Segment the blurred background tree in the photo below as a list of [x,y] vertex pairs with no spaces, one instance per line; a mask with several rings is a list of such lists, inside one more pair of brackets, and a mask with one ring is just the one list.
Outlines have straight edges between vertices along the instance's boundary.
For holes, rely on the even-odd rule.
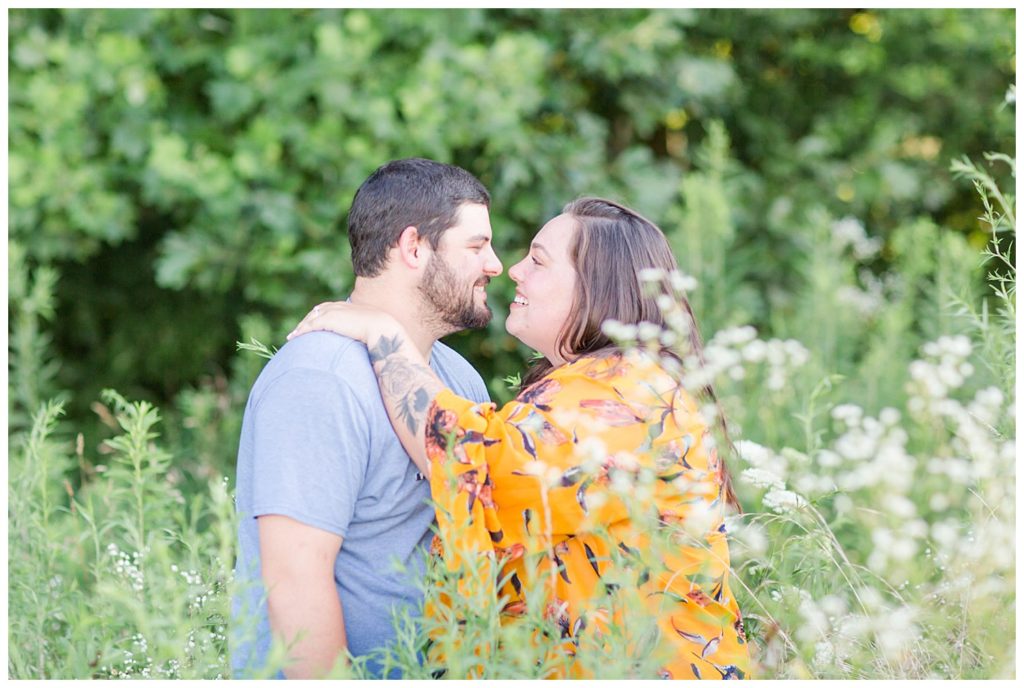
[[[9,237],[12,325],[30,323],[11,336],[11,372],[29,374],[8,403],[14,419],[57,390],[68,390],[67,416],[93,447],[112,434],[110,413],[97,402],[104,387],[163,406],[184,477],[232,473],[241,409],[262,360],[234,348],[239,339],[277,344],[314,302],[345,296],[352,283],[344,221],[353,192],[367,175],[390,158],[424,156],[459,165],[476,174],[492,192],[496,248],[508,267],[520,258],[531,234],[567,201],[582,194],[605,195],[637,208],[666,229],[683,268],[701,281],[693,303],[706,337],[729,324],[752,323],[766,334],[800,338],[824,353],[823,372],[852,372],[864,359],[883,360],[887,332],[936,332],[935,310],[924,307],[950,258],[986,244],[973,190],[951,180],[949,159],[1014,149],[1014,10],[182,10],[15,10],[9,12]],[[852,307],[803,299],[827,270],[829,237],[806,230],[835,221],[862,228],[860,273],[836,272],[829,288],[865,287],[897,261],[918,271],[894,315],[857,339],[821,325],[822,309],[859,323]],[[496,317],[487,330],[448,338],[479,368],[497,401],[509,398],[502,377],[521,368],[528,351],[503,332],[512,283],[503,275],[491,291]],[[43,346],[55,363],[40,378],[26,361],[40,359]]]

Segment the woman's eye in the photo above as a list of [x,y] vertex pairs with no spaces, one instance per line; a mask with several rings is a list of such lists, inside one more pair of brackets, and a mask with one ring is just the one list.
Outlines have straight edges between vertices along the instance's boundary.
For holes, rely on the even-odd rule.
[[534,265],[540,265],[540,263],[535,257],[531,256],[530,258]]

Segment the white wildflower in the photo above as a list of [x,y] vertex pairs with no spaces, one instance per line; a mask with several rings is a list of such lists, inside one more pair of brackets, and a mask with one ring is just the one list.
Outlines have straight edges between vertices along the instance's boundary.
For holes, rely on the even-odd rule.
[[763,361],[767,354],[767,346],[764,340],[756,339],[746,344],[743,348],[741,354],[744,359],[750,362],[757,363]]
[[614,492],[624,495],[630,494],[632,490],[633,484],[632,478],[628,472],[619,470],[610,472],[610,489]]
[[763,554],[767,550],[768,539],[763,527],[751,522],[743,522],[742,520],[726,518],[726,527],[733,541],[744,547],[755,556]]
[[863,409],[857,405],[851,404],[841,404],[834,407],[831,412],[831,417],[844,423],[849,427],[855,427],[859,425],[863,414]]
[[646,342],[650,342],[656,339],[661,332],[661,328],[657,325],[653,323],[644,321],[639,324],[637,331],[637,338],[641,341]]
[[642,282],[657,282],[663,280],[665,277],[665,270],[658,268],[642,268],[638,274],[638,279]]
[[773,391],[779,391],[785,388],[786,379],[784,374],[776,369],[770,372],[765,383],[767,388]]
[[735,346],[745,344],[756,338],[756,331],[751,325],[728,328],[718,331],[711,340],[715,343],[724,346]]
[[884,303],[881,299],[870,293],[849,285],[839,287],[836,293],[837,300],[841,303],[851,306],[861,317],[871,317],[881,309]]
[[892,531],[885,527],[872,530],[871,535],[872,542],[876,550],[884,554],[888,554],[892,546],[894,539]]
[[1012,466],[1016,459],[1015,446],[1015,440],[1011,439],[1000,445],[999,453],[1000,459]]
[[934,523],[931,527],[931,538],[938,544],[940,548],[949,549],[954,548],[959,539],[959,527],[956,521],[952,519],[947,519]]
[[847,613],[848,609],[846,601],[840,596],[830,594],[822,598],[819,603],[824,611],[832,617],[839,617]]
[[783,344],[779,339],[771,339],[766,342],[766,359],[769,365],[777,369],[785,365],[788,354]]
[[584,469],[589,473],[595,473],[603,463],[608,454],[607,445],[598,437],[590,434],[573,447],[573,454],[582,459]]
[[689,292],[694,290],[698,287],[698,283],[696,279],[679,271],[673,271],[670,275],[670,280],[673,288],[678,292]]
[[825,494],[832,491],[836,488],[835,484],[829,477],[818,475],[808,472],[798,472],[793,480],[793,487],[803,494]]
[[840,250],[866,238],[866,233],[863,225],[857,218],[850,216],[846,216],[833,223],[831,228],[833,240],[833,244]]
[[934,512],[942,512],[949,508],[950,504],[950,499],[945,493],[937,492],[931,495],[929,499],[929,508]]
[[775,474],[767,470],[759,468],[749,468],[742,471],[740,475],[740,479],[759,488],[768,489],[768,488],[782,490],[785,488],[785,481]]
[[609,319],[602,323],[602,332],[614,340],[623,342],[628,341],[635,340],[637,333],[637,327],[634,325],[627,325],[613,319]]
[[893,558],[900,561],[907,561],[913,558],[917,553],[917,544],[912,538],[904,537],[899,537],[894,540],[890,548],[890,553]]
[[901,421],[901,415],[897,409],[890,407],[884,407],[879,414],[879,419],[885,426],[895,426]]
[[809,351],[799,340],[789,339],[783,342],[783,347],[789,357],[790,365],[795,368],[803,366],[809,359]]
[[866,237],[853,243],[852,248],[854,257],[859,260],[865,260],[873,257],[878,254],[882,247],[882,239],[875,237]]
[[867,435],[875,439],[880,438],[884,429],[883,425],[875,418],[868,416],[863,419],[861,426]]
[[890,493],[885,496],[882,501],[882,505],[888,512],[901,519],[909,519],[914,517],[917,513],[915,505],[903,495]]
[[940,381],[949,388],[955,389],[963,385],[964,377],[957,368],[947,365],[940,365],[936,371]]
[[785,513],[794,511],[802,508],[807,505],[807,501],[802,497],[794,492],[787,490],[772,490],[765,494],[762,500],[763,505],[777,513]]
[[906,522],[903,527],[903,533],[912,538],[922,539],[928,536],[929,530],[929,526],[927,522],[920,518],[915,518]]
[[810,599],[805,598],[799,603],[798,611],[803,621],[796,630],[797,637],[804,642],[810,642],[825,636],[829,629],[827,616],[817,603]]
[[815,668],[820,670],[825,669],[831,666],[835,659],[835,652],[832,643],[826,640],[821,640],[815,644],[815,652],[812,660],[812,664]]
[[824,468],[830,468],[837,467],[842,464],[843,460],[841,456],[831,450],[823,449],[818,452],[816,458],[819,465]]
[[742,459],[753,466],[762,466],[772,459],[773,453],[770,449],[749,440],[740,440],[735,442],[736,449]]
[[889,660],[897,660],[903,656],[918,635],[917,630],[913,624],[914,612],[908,607],[904,606],[890,611],[886,614],[886,622],[878,629],[877,637],[883,653]]
[[684,532],[694,539],[699,539],[705,537],[712,527],[718,521],[719,515],[717,509],[710,507],[709,503],[703,499],[692,504],[684,519],[680,524]]
[[946,351],[962,358],[970,356],[972,352],[972,345],[970,339],[962,334],[950,337],[940,337],[939,342],[944,349]]
[[834,445],[835,451],[845,458],[856,461],[865,460],[872,456],[876,450],[877,444],[864,432],[855,429],[843,434],[837,439]]

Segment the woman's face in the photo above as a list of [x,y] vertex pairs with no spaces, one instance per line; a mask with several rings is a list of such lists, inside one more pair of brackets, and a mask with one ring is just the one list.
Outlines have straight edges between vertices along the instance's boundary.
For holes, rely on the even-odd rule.
[[575,221],[569,216],[562,214],[545,224],[533,239],[527,256],[509,269],[509,275],[516,285],[516,297],[511,305],[506,327],[508,332],[528,346],[540,352],[556,367],[566,362],[556,347],[557,338],[568,318],[573,301],[578,276],[569,256],[569,248],[577,230]]

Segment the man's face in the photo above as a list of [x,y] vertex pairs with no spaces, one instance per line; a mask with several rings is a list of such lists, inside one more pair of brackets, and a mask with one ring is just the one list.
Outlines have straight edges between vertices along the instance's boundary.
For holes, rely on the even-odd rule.
[[419,289],[425,302],[446,329],[452,332],[464,329],[484,327],[491,319],[491,311],[487,304],[485,289],[491,278],[502,273],[502,266],[491,245],[492,232],[487,208],[479,204],[464,204],[459,211],[457,223],[445,231],[425,270]]

